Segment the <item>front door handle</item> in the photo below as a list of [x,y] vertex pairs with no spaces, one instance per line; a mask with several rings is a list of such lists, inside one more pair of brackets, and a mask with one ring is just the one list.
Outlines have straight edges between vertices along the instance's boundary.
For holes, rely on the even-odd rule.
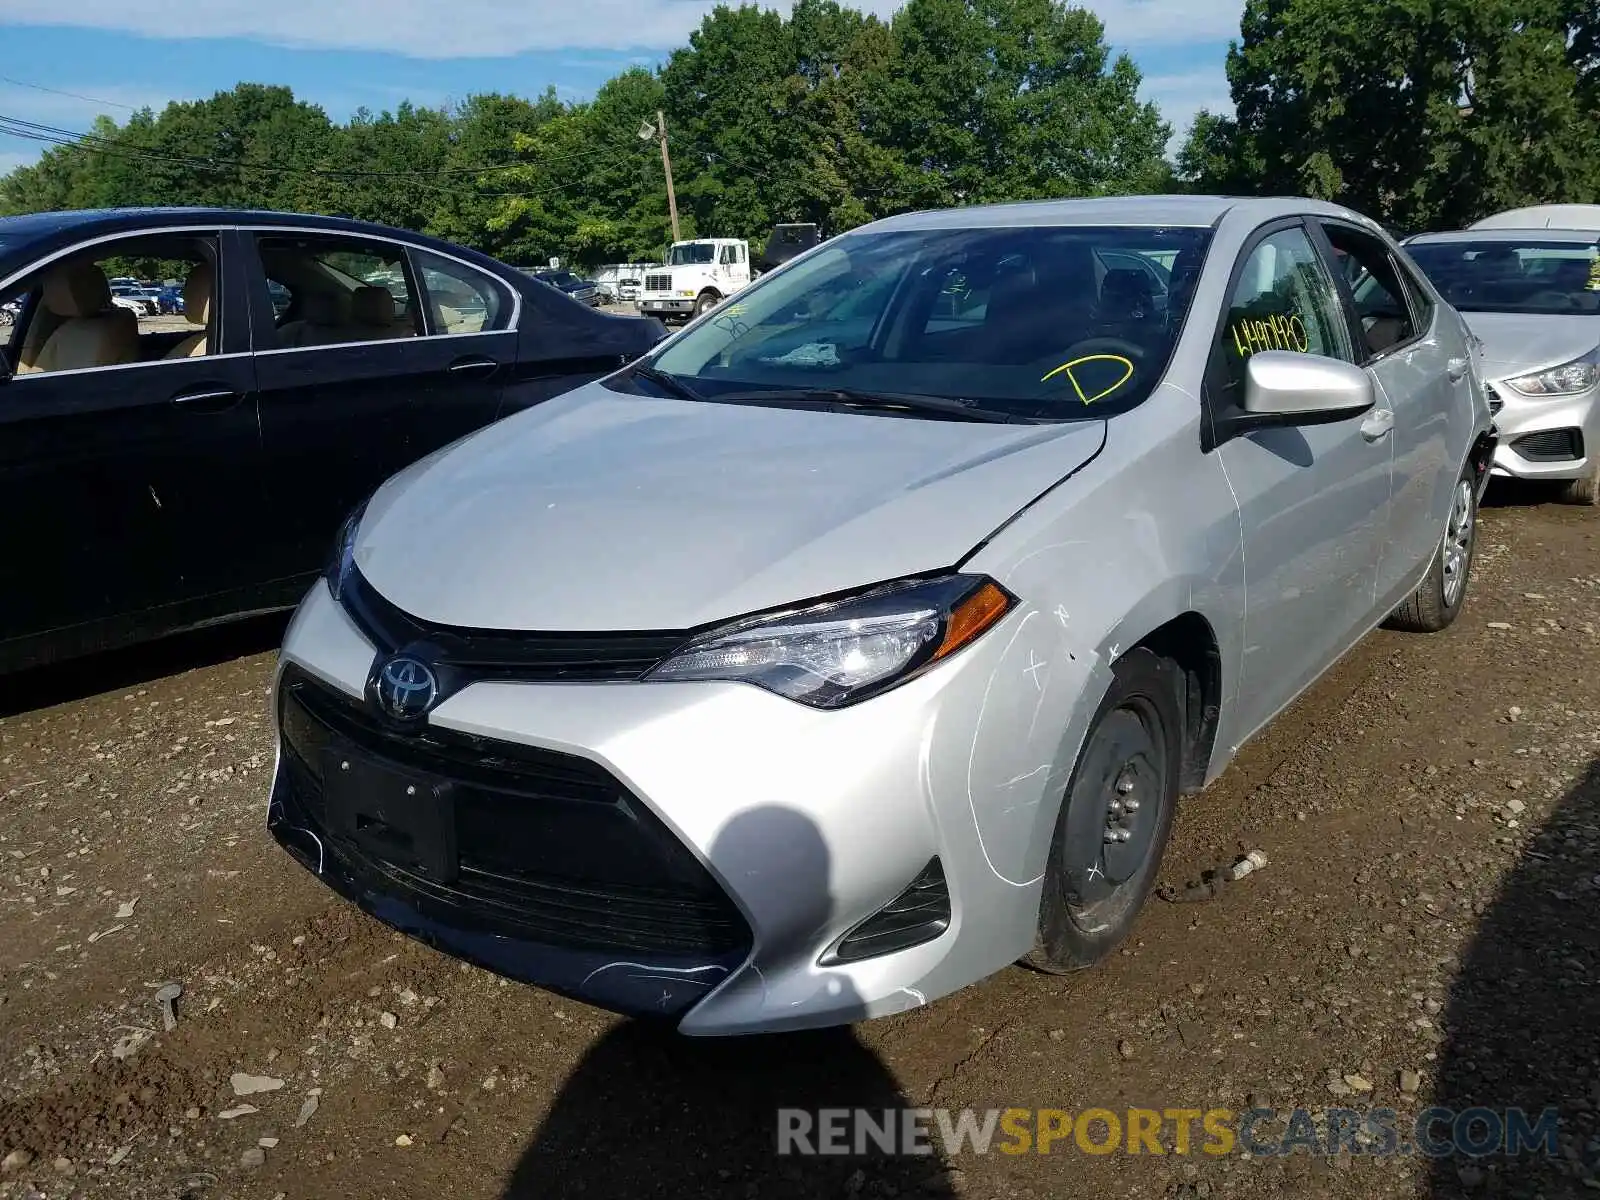
[[1461,381],[1468,374],[1469,364],[1467,358],[1451,358],[1447,364],[1447,378],[1453,383]]
[[1375,442],[1382,439],[1392,431],[1394,424],[1394,415],[1391,410],[1381,409],[1372,412],[1363,422],[1360,428],[1363,437],[1370,442]]
[[241,393],[231,389],[220,388],[177,393],[170,398],[170,403],[190,411],[207,412],[220,412],[235,407],[242,398]]
[[499,369],[500,364],[492,359],[478,357],[462,359],[451,364],[448,369],[454,375],[472,378],[488,377]]

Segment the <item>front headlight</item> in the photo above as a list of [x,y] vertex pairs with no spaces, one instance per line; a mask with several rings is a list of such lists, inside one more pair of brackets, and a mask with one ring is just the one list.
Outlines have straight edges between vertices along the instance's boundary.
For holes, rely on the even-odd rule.
[[836,709],[880,693],[916,677],[972,642],[1013,608],[1017,600],[987,576],[952,575],[937,579],[888,585],[847,599],[750,619],[707,633],[687,645],[645,677],[653,681],[723,680],[748,682],[816,708]]
[[1545,371],[1513,379],[1507,380],[1508,385],[1523,394],[1531,396],[1560,396],[1577,394],[1590,389],[1600,380],[1600,349],[1581,358]]
[[363,501],[345,520],[337,536],[334,554],[326,570],[326,576],[332,596],[337,601],[341,599],[344,584],[354,563],[354,550],[359,527],[367,502]]

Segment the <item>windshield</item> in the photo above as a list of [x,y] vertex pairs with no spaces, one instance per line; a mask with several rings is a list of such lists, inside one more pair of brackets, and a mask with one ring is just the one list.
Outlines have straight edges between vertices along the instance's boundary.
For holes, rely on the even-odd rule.
[[1126,410],[1149,396],[1166,371],[1210,236],[1209,230],[1134,227],[1037,227],[1021,228],[922,230],[848,235],[761,280],[661,352],[651,366],[684,379],[709,400],[737,391],[831,389],[919,394],[963,401],[1020,417],[1065,420]]
[[1489,238],[1407,244],[1407,252],[1449,302],[1460,311],[1542,314],[1600,313],[1600,248],[1596,244],[1567,240]]
[[712,263],[715,258],[715,246],[708,243],[677,244],[671,248],[667,262],[669,266]]

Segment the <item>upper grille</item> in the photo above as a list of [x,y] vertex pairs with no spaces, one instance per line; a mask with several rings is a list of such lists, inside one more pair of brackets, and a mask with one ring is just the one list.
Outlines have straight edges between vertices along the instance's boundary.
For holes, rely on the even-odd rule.
[[649,291],[670,291],[672,286],[670,274],[647,274],[644,278],[644,290]]
[[1541,462],[1555,462],[1575,460],[1583,458],[1583,441],[1581,431],[1575,428],[1566,428],[1530,433],[1517,438],[1511,443],[1514,451],[1526,460]]
[[689,640],[688,631],[542,632],[483,630],[432,624],[409,615],[383,597],[352,567],[340,593],[345,609],[382,654],[424,645],[429,662],[449,674],[539,682],[609,682],[638,680]]
[[[577,756],[430,728],[409,736],[384,728],[359,701],[342,696],[292,666],[285,669],[280,690],[280,725],[284,749],[281,799],[288,824],[308,830],[368,886],[440,913],[451,923],[560,947],[736,957],[747,951],[751,935],[743,917],[709,871],[659,819],[601,765]],[[453,783],[458,876],[448,884],[424,876],[330,828],[323,792],[322,757],[332,747]]]

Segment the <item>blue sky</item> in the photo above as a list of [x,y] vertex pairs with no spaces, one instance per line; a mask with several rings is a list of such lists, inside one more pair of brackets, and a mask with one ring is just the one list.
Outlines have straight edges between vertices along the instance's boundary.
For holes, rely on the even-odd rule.
[[[337,121],[363,106],[379,112],[406,98],[430,106],[474,92],[503,91],[535,96],[551,84],[565,100],[584,99],[611,75],[633,63],[655,65],[686,38],[715,0],[204,0],[4,0],[0,20],[0,114],[73,130],[84,130],[99,112],[124,120],[135,107],[203,97],[243,80],[290,85],[298,97],[319,104]],[[1243,0],[1086,0],[1104,22],[1112,45],[1131,53],[1145,75],[1145,96],[1156,100],[1181,134],[1197,108],[1229,106],[1223,63],[1229,38],[1237,36]],[[0,173],[37,158],[41,145],[0,134]],[[856,0],[853,6],[888,16],[903,0]],[[763,0],[771,7],[787,8],[786,0]]]

